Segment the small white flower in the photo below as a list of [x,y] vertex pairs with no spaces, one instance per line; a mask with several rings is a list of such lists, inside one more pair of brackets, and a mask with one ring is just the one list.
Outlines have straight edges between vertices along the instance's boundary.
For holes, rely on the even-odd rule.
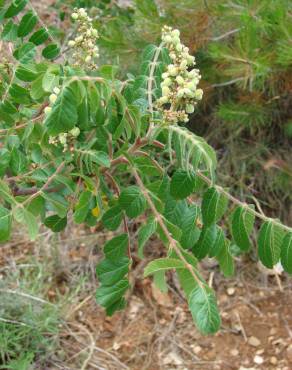
[[185,81],[183,77],[182,76],[178,76],[177,75],[176,80],[179,85],[184,85]]
[[69,48],[70,47],[74,47],[76,43],[75,42],[74,40],[70,40],[68,43]]
[[78,43],[82,42],[83,41],[83,37],[81,34],[79,37],[78,35],[75,39],[75,42]]
[[54,87],[53,92],[57,95],[60,93],[60,89],[58,87]]
[[90,62],[92,58],[91,55],[87,55],[85,59],[85,62],[88,63]]
[[44,112],[46,115],[50,114],[52,110],[52,108],[48,106],[46,108],[45,106]]
[[182,69],[186,69],[187,65],[187,61],[185,59],[181,61],[183,62],[180,63],[180,68]]
[[71,14],[72,19],[77,20],[78,18],[78,14],[76,13],[72,13],[72,16]]
[[179,75],[178,74],[178,68],[173,66],[173,67],[169,69],[169,74],[174,77],[175,76]]
[[67,143],[67,134],[65,133],[61,133],[63,134],[59,134],[59,142],[63,145]]
[[49,100],[51,104],[54,104],[55,103],[57,99],[57,95],[56,94],[52,94],[49,96]]

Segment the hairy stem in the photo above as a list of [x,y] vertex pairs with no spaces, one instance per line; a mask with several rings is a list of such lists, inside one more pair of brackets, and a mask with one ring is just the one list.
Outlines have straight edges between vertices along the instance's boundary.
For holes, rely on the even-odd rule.
[[162,216],[157,210],[150,196],[148,191],[138,173],[134,167],[132,170],[133,175],[145,198],[156,220],[160,226],[167,239],[169,243],[170,248],[173,249],[179,258],[185,265],[186,268],[190,273],[198,285],[202,287],[203,284],[196,274],[193,267],[185,258],[177,244],[177,242],[171,235],[166,226]]
[[151,66],[148,80],[147,87],[148,106],[151,117],[150,123],[148,131],[147,136],[148,137],[154,126],[153,119],[154,110],[153,103],[152,93],[154,77],[155,70],[159,56],[163,47],[164,43],[161,43],[156,50],[154,56]]

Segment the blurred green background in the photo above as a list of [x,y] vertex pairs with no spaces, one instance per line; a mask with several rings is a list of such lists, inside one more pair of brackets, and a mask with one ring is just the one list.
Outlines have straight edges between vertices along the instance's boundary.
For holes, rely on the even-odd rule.
[[288,224],[292,222],[291,192],[292,178],[292,156],[291,152],[292,130],[292,2],[288,0],[138,0],[124,2],[110,1],[89,1],[58,1],[55,5],[62,19],[68,18],[68,8],[84,6],[89,10],[101,35],[100,39],[102,62],[111,60],[120,66],[121,74],[138,73],[141,52],[148,43],[159,43],[162,26],[166,24],[181,30],[183,40],[195,56],[202,75],[201,87],[204,91],[204,99],[192,117],[189,126],[192,131],[205,137],[216,149],[219,157],[219,181],[243,200],[249,201],[256,197],[267,214],[274,217],[278,217]]

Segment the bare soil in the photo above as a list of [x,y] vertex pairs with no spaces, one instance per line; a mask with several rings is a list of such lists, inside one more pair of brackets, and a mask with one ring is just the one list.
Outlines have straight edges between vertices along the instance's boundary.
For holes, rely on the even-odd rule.
[[88,280],[85,290],[79,291],[73,303],[63,314],[64,319],[60,331],[58,348],[53,356],[49,356],[46,369],[82,370],[91,369],[118,370],[122,369],[141,370],[175,369],[184,370],[222,370],[290,370],[292,366],[292,283],[286,275],[279,276],[278,280],[273,276],[268,276],[250,259],[237,259],[237,276],[232,279],[224,279],[212,263],[202,265],[202,273],[215,289],[222,317],[222,328],[215,336],[202,336],[195,328],[185,300],[176,279],[175,274],[170,273],[168,277],[169,293],[163,294],[155,288],[150,278],[143,280],[143,268],[151,259],[164,253],[164,247],[155,240],[151,241],[147,247],[145,260],[140,261],[133,251],[134,267],[132,273],[132,290],[129,295],[127,309],[110,317],[106,317],[104,311],[95,303],[94,294],[98,283],[95,278],[95,267],[101,256],[101,247],[104,238],[111,237],[94,229],[92,234],[82,229],[71,228],[58,241],[58,246],[46,237],[45,246],[26,242],[21,233],[13,242],[5,245],[0,250],[0,266],[16,266],[27,262],[31,255],[49,265],[52,258],[56,259],[55,268],[52,272],[51,287],[45,294],[44,298],[54,302],[74,286],[74,281],[83,276]]

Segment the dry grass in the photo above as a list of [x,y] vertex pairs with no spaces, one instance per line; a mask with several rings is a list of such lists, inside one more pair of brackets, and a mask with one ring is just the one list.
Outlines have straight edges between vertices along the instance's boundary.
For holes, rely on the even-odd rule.
[[[203,370],[230,369],[238,370],[241,366],[259,369],[274,369],[289,370],[291,363],[289,344],[292,338],[291,297],[291,282],[284,276],[280,278],[284,291],[280,292],[275,278],[263,275],[254,263],[238,261],[239,274],[237,279],[226,280],[219,274],[216,267],[204,266],[203,273],[207,279],[211,276],[212,284],[216,290],[223,319],[222,330],[213,337],[204,337],[199,334],[194,326],[186,304],[174,275],[170,274],[168,278],[169,292],[166,296],[159,293],[149,279],[142,280],[143,267],[148,260],[162,253],[163,247],[154,240],[147,247],[145,261],[140,261],[134,256],[133,286],[127,309],[111,318],[105,317],[104,311],[95,304],[94,294],[97,283],[95,276],[95,266],[101,255],[100,247],[108,236],[96,230],[91,231],[69,226],[68,230],[58,237],[49,232],[44,232],[35,244],[25,241],[21,229],[12,242],[3,246],[0,255],[2,281],[8,283],[0,292],[3,301],[3,289],[9,294],[14,294],[29,302],[33,308],[43,304],[57,307],[57,321],[54,334],[42,333],[51,349],[40,355],[37,348],[33,360],[35,369],[68,369],[72,370],[99,369],[111,370],[118,369],[147,369],[152,370],[163,369],[199,369]],[[39,272],[38,283],[29,280],[30,273],[37,267]],[[257,347],[251,346],[247,341],[251,336],[257,337],[261,344]],[[254,365],[254,359],[256,355],[263,359],[264,363],[260,365]],[[11,312],[6,312],[3,318],[11,319]],[[18,323],[9,323],[15,328]],[[274,366],[270,361],[275,361],[274,356],[277,362]]]

